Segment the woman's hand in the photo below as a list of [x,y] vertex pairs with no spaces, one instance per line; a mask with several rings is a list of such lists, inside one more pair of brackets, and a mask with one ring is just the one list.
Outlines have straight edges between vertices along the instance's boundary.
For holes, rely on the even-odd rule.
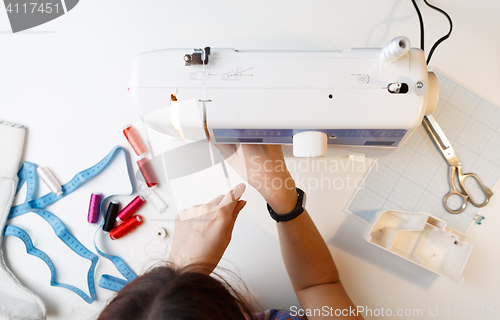
[[216,146],[229,164],[235,171],[253,187],[258,191],[277,213],[286,213],[290,211],[295,207],[297,200],[297,193],[295,187],[295,182],[287,169],[282,150],[281,145],[258,145],[246,144],[236,145],[220,144]]
[[239,184],[235,188],[225,195],[221,195],[206,204],[194,206],[188,209],[182,210],[177,214],[170,254],[168,261],[173,263],[180,268],[189,265],[200,265],[200,272],[210,274],[217,265],[222,257],[231,239],[232,232],[237,215],[247,202],[240,199],[246,188],[245,184]]

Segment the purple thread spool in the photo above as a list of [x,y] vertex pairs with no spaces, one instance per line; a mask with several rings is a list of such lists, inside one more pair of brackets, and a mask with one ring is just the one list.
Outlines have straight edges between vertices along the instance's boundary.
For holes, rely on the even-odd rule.
[[90,202],[88,216],[88,221],[89,223],[94,224],[98,222],[99,218],[101,199],[102,201],[102,196],[103,195],[94,193],[91,195]]

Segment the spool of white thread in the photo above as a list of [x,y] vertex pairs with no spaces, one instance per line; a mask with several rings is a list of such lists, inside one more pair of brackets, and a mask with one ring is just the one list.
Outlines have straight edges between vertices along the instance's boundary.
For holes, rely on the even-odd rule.
[[165,228],[159,227],[155,230],[155,237],[158,239],[162,239],[166,238],[168,234]]
[[409,51],[410,47],[410,40],[406,37],[397,37],[390,42],[385,46],[382,49],[381,55],[381,59],[386,61],[391,62],[395,61],[399,59]]
[[47,186],[50,190],[50,191],[58,196],[62,194],[63,193],[61,185],[54,176],[47,168],[43,167],[38,167],[37,170],[38,175]]

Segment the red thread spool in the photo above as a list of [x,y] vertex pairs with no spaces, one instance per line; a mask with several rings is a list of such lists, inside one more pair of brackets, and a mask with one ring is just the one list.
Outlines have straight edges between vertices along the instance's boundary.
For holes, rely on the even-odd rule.
[[129,125],[125,127],[124,126],[123,132],[126,138],[133,149],[138,156],[139,156],[147,152],[147,148],[145,146],[137,133],[134,128],[130,125]]
[[110,233],[110,238],[113,240],[119,239],[135,230],[137,227],[143,223],[143,219],[141,215],[138,215],[131,217],[118,226],[114,228],[113,229]]
[[146,158],[143,158],[139,160],[138,159],[137,163],[142,174],[148,187],[151,187],[157,184],[157,180],[155,175],[149,162]]
[[116,219],[117,223],[121,223],[131,216],[140,209],[145,202],[145,200],[140,196],[138,196],[132,200],[126,207],[121,210]]

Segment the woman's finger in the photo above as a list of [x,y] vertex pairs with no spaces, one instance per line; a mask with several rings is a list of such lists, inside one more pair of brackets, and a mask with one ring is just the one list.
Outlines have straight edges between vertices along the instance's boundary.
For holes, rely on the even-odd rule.
[[233,230],[235,222],[240,211],[244,208],[247,203],[247,201],[243,200],[239,200],[233,212],[232,220],[231,221],[228,227],[228,231],[231,232]]
[[225,196],[223,194],[216,197],[209,202],[203,205],[196,205],[184,210],[179,211],[178,216],[182,222],[183,221],[188,220],[199,216],[207,214],[216,210],[220,207],[219,206],[220,203]]
[[237,202],[241,197],[246,189],[246,185],[244,183],[240,183],[242,184],[239,184],[228,193],[226,194],[222,200],[219,205],[219,207],[224,207],[228,206],[228,208],[227,208],[229,212],[233,212],[233,211],[236,206]]
[[224,198],[225,196],[226,195],[222,194],[218,196],[213,199],[209,202],[206,204],[212,207],[213,205],[213,207],[217,207],[221,202]]
[[237,217],[242,209],[246,206],[247,202],[246,200],[239,200],[233,212],[234,219],[235,221]]

